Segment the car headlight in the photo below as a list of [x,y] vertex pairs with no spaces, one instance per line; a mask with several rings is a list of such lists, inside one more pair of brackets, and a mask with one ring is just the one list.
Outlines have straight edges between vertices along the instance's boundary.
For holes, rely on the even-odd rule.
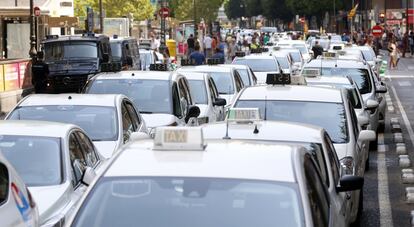
[[353,157],[347,156],[340,160],[340,161],[342,168],[342,173],[346,175],[354,175],[355,171],[355,165]]

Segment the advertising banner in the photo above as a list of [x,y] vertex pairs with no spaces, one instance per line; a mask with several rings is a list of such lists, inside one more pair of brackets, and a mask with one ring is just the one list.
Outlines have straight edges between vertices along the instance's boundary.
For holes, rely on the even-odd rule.
[[27,66],[28,62],[26,61],[22,62],[20,62],[19,65],[19,87],[20,89],[23,88],[24,79],[25,73]]
[[4,85],[5,91],[8,91],[15,90],[19,89],[19,63],[12,63],[10,64],[4,64],[4,71],[3,69],[4,75]]

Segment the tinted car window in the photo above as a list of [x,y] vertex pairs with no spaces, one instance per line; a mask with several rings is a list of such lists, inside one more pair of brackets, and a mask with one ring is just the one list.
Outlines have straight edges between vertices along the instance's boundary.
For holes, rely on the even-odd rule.
[[[303,226],[303,216],[296,184],[290,183],[225,179],[195,178],[169,178],[165,177],[149,178],[131,178],[107,177],[100,180],[88,196],[76,216],[72,227],[98,226],[102,227],[117,226],[136,226],[138,222],[140,226],[162,227],[169,226],[192,227],[226,227],[233,226],[242,227],[261,226],[281,226],[292,227]],[[261,215],[256,215],[259,210]]]
[[53,61],[66,59],[73,58],[98,58],[98,52],[97,45],[95,42],[75,41],[73,42],[62,42],[46,43],[44,48],[45,52],[45,61]]
[[9,162],[13,165],[16,170],[27,186],[47,186],[60,184],[62,182],[61,147],[60,140],[59,138],[26,136],[2,135],[0,138],[0,149]]
[[9,173],[7,167],[2,163],[0,163],[0,205],[2,205],[8,199],[9,187]]
[[327,103],[319,102],[297,101],[280,101],[270,100],[266,101],[262,100],[238,100],[235,107],[258,108],[262,119],[269,120],[285,121],[296,122],[315,125],[325,128],[335,143],[346,143],[348,139],[347,121],[346,120],[345,109],[342,103]]
[[290,68],[289,65],[288,59],[285,57],[276,57],[277,60],[282,68],[283,69],[288,69]]

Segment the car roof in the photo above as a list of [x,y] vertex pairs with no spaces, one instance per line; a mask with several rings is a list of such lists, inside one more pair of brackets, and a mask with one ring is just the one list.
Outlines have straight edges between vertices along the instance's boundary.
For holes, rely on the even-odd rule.
[[93,78],[96,80],[102,80],[109,79],[107,80],[122,79],[141,79],[162,80],[172,80],[174,76],[176,73],[169,71],[147,71],[131,70],[127,70],[129,71],[111,72],[99,73]]
[[361,68],[366,69],[368,66],[363,62],[359,60],[355,60],[333,59],[314,59],[309,62],[305,64],[304,68],[308,67],[321,68],[336,68],[334,67],[343,68]]
[[295,152],[303,149],[299,146],[289,145],[279,145],[269,142],[244,141],[236,140],[208,140],[207,145],[204,151],[156,151],[152,150],[153,144],[153,140],[143,140],[127,144],[103,175],[106,177],[142,176],[165,177],[196,177],[219,178],[241,179],[264,180],[291,182],[296,181],[292,160]]
[[266,59],[275,60],[274,57],[273,57],[269,55],[247,55],[249,56],[241,57],[236,57],[235,60],[240,59],[247,59],[245,60],[254,59]]
[[[313,125],[291,122],[260,120],[261,121],[256,121],[252,124],[237,123],[229,122],[230,123],[221,122],[203,125],[203,132],[204,138],[211,139],[220,139],[225,136],[227,127],[228,125],[228,136],[233,139],[257,140],[278,141],[303,142],[321,143],[321,136],[324,130],[324,129]],[[258,130],[258,133],[253,133],[256,126]]]
[[28,96],[21,101],[18,105],[21,106],[41,106],[64,105],[78,105],[97,106],[101,106],[114,107],[116,100],[126,96],[115,94],[34,94]]
[[247,69],[245,70],[249,69],[249,66],[245,65],[235,64],[222,64],[219,66],[226,67],[232,67],[236,69]]
[[75,125],[71,124],[55,122],[45,121],[21,120],[2,120],[0,123],[0,135],[10,135],[33,136],[49,137],[58,138],[63,138],[66,136],[67,132],[74,128],[78,128]]
[[230,73],[234,68],[229,67],[225,67],[218,65],[202,65],[198,66],[185,66],[178,69],[178,72],[184,71],[202,72],[226,72]]
[[262,85],[260,86],[248,87],[243,90],[238,100],[278,100],[301,101],[324,102],[338,103],[342,103],[342,96],[340,90],[331,88],[316,87],[308,86],[288,85],[282,86]]

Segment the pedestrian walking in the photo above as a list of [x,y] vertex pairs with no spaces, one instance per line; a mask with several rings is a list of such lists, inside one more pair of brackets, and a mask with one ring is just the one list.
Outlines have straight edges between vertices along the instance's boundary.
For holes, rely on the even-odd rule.
[[414,33],[412,30],[410,33],[409,40],[409,44],[410,46],[411,58],[414,54]]
[[406,32],[403,37],[402,40],[402,57],[405,58],[405,55],[408,50],[409,46],[409,41],[408,32]]
[[397,68],[399,57],[399,51],[397,47],[396,40],[394,37],[389,44],[388,49],[388,50],[390,53],[390,69],[394,69]]
[[227,48],[228,55],[227,53],[228,59],[229,61],[233,61],[233,60],[235,57],[237,49],[236,41],[237,40],[233,38],[232,41],[231,39],[228,45],[228,50]]
[[195,51],[191,54],[189,58],[191,62],[192,61],[193,61],[195,65],[201,65],[205,63],[205,56],[200,50],[200,46],[198,45],[195,46]]
[[188,51],[187,56],[190,56],[193,51],[194,53],[195,43],[195,42],[193,34],[190,34],[189,38],[187,40],[187,45]]
[[206,35],[204,39],[204,48],[205,56],[210,57],[212,54],[212,38],[208,35]]

